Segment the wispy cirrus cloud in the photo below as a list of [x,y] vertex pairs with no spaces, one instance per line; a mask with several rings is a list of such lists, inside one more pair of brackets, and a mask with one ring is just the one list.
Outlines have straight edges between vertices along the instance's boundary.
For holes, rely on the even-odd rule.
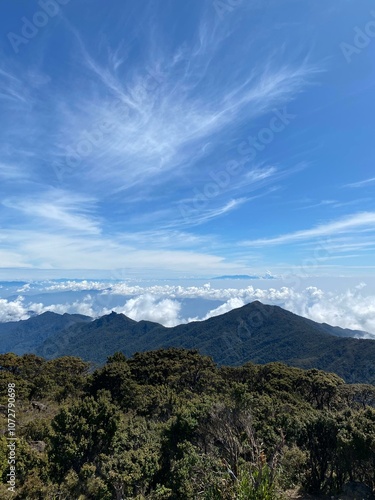
[[24,180],[30,178],[30,172],[18,165],[14,165],[5,163],[0,163],[0,178],[3,182],[5,181]]
[[[336,255],[349,252],[358,251],[365,253],[373,251],[375,247],[375,241],[370,232],[366,232],[359,235],[357,233],[354,237],[350,234],[346,236],[333,236],[325,240],[324,244],[324,248],[327,254],[331,253]],[[307,242],[301,243],[301,245],[313,250],[314,242],[310,241],[305,241]],[[324,258],[328,258],[328,254],[327,256]]]
[[[246,201],[249,190],[263,189],[263,197],[273,190],[265,189],[266,185],[284,178],[288,173],[274,166],[249,168],[220,193],[215,202],[187,219],[170,207],[185,198],[192,186],[200,186],[200,179],[216,160],[210,159],[216,148],[229,140],[234,128],[267,113],[276,105],[280,105],[291,100],[302,91],[319,70],[307,61],[280,65],[274,55],[263,64],[258,63],[240,83],[234,78],[229,78],[220,91],[210,82],[203,93],[198,90],[198,83],[209,75],[209,61],[220,47],[220,42],[213,43],[213,48],[204,43],[198,49],[177,48],[173,54],[159,51],[156,60],[134,66],[125,76],[121,72],[122,65],[112,62],[119,58],[119,49],[108,49],[106,60],[96,60],[89,53],[80,34],[73,29],[80,52],[80,64],[87,68],[91,91],[66,99],[64,93],[54,96],[58,126],[58,139],[49,151],[50,163],[61,177],[64,189],[75,189],[76,184],[90,190],[98,198],[108,197],[112,193],[121,204],[134,205],[135,215],[130,209],[127,220],[134,223],[143,215],[145,220],[153,221],[159,213],[162,219],[157,222],[165,227],[203,224],[229,213]],[[200,79],[196,78],[203,66],[207,69]],[[204,94],[214,92],[214,99],[206,99]],[[134,196],[135,190],[143,190],[142,196]],[[105,133],[100,127],[104,122],[107,126]],[[152,200],[158,205],[149,209]],[[168,196],[160,196],[168,188]],[[202,169],[202,162],[209,167]],[[290,169],[289,175],[293,175],[294,169]]]
[[204,210],[187,210],[187,213],[181,212],[182,220],[177,223],[189,226],[199,225],[221,216],[227,214],[236,209],[240,206],[251,200],[251,198],[239,198],[237,199],[233,199],[225,203],[224,205],[213,208],[207,208]]
[[105,269],[109,270],[125,268],[141,275],[159,276],[178,273],[182,274],[191,273],[198,275],[204,275],[208,273],[238,273],[242,267],[241,263],[232,262],[217,254],[217,250],[206,244],[202,249],[202,240],[196,239],[194,244],[190,243],[184,244],[181,236],[180,243],[174,246],[171,234],[167,243],[165,232],[162,238],[164,242],[150,237],[146,240],[143,233],[138,243],[136,233],[130,236],[125,234],[100,234],[80,231],[79,227],[84,227],[85,221],[74,219],[68,222],[73,226],[68,229],[60,224],[50,224],[48,228],[24,229],[11,229],[3,230],[0,236],[0,241],[7,254],[8,267],[28,267],[65,270],[63,269]]
[[373,177],[364,180],[348,184],[342,187],[351,188],[358,188],[370,186],[370,185],[375,184],[375,177]]
[[52,190],[44,194],[44,196],[30,196],[22,199],[18,198],[8,198],[4,200],[2,204],[6,207],[21,212],[28,219],[38,223],[48,223],[52,224],[54,228],[58,230],[62,228],[82,233],[95,234],[100,234],[101,231],[99,222],[93,217],[89,215],[92,210],[93,200],[87,197],[78,196],[59,190]]
[[92,55],[79,32],[71,26],[79,51],[80,64],[89,70],[91,91],[80,97],[78,104],[74,95],[71,106],[64,105],[60,130],[60,140],[55,153],[57,161],[63,164],[67,159],[66,148],[77,153],[80,141],[87,137],[87,131],[95,136],[95,123],[111,123],[111,129],[104,141],[85,158],[79,174],[92,183],[105,183],[110,189],[118,192],[129,190],[148,181],[159,186],[165,184],[166,176],[180,189],[184,187],[183,175],[186,168],[192,176],[197,168],[223,141],[223,136],[233,133],[233,126],[238,127],[270,111],[273,107],[290,101],[304,89],[320,70],[305,59],[297,63],[279,64],[277,54],[272,54],[262,63],[258,62],[238,79],[239,74],[245,71],[237,67],[218,87],[214,80],[218,67],[211,65],[211,61],[219,58],[228,33],[215,32],[215,37],[207,26],[201,29],[200,43],[192,47],[180,46],[171,51],[155,48],[155,41],[150,41],[150,59],[143,59],[124,74],[121,64],[113,63],[119,59],[119,49],[107,48],[107,58],[99,60]]
[[[318,60],[299,30],[304,23],[291,23],[288,28],[282,20],[264,16],[265,31],[254,24],[252,5],[244,3],[224,20],[219,20],[209,0],[190,5],[188,26],[170,5],[161,11],[149,0],[134,10],[131,2],[117,3],[103,16],[98,15],[91,25],[83,24],[76,10],[66,11],[54,28],[28,45],[29,59],[3,60],[0,72],[0,81],[3,139],[0,145],[2,160],[0,167],[3,231],[2,247],[8,264],[67,269],[130,267],[137,271],[154,266],[183,271],[187,269],[245,272],[253,258],[238,242],[242,238],[255,247],[299,243],[314,241],[324,234],[350,234],[371,228],[357,219],[351,222],[343,209],[352,201],[334,192],[316,192],[316,197],[325,201],[319,208],[335,209],[334,223],[319,223],[311,216],[306,231],[301,215],[286,230],[283,222],[293,220],[285,205],[296,195],[303,197],[310,188],[297,174],[308,165],[315,165],[313,155],[319,154],[316,119],[326,103],[317,111],[314,85],[329,68],[329,57]],[[354,247],[350,241],[347,246],[353,256],[371,246]],[[371,201],[352,208],[372,213]],[[234,176],[225,169],[231,161],[239,166]],[[104,14],[103,6],[95,0],[96,11]],[[303,135],[312,122],[314,134]],[[251,226],[243,222],[256,213]],[[293,26],[301,27],[289,38]],[[259,252],[258,258],[263,266],[263,252]],[[256,149],[256,160],[249,152]]]
[[343,217],[338,220],[318,225],[315,227],[310,229],[293,232],[270,238],[257,239],[243,242],[244,245],[259,246],[259,247],[266,246],[279,245],[302,242],[308,240],[314,240],[325,237],[333,237],[342,234],[361,231],[375,231],[375,212],[365,212]]
[[30,93],[28,85],[15,75],[10,72],[0,68],[0,100],[8,101],[7,105],[11,105],[15,103],[27,104],[30,98]]

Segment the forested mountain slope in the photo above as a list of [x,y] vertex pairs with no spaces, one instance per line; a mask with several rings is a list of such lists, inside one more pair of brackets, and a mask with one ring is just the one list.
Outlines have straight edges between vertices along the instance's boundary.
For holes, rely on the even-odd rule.
[[184,324],[169,328],[147,321],[136,322],[121,314],[112,313],[87,324],[77,324],[65,331],[49,338],[35,352],[40,355],[50,357],[65,355],[79,356],[86,360],[101,364],[114,352],[120,351],[129,357],[136,352],[169,347],[179,347],[198,350],[203,354],[209,355],[220,365],[239,365],[249,361],[261,364],[276,361],[281,361],[293,366],[305,368],[317,368],[336,373],[349,382],[375,382],[375,341],[342,337],[329,333],[326,326],[312,322],[276,306],[267,306],[257,301],[226,313],[203,321]]

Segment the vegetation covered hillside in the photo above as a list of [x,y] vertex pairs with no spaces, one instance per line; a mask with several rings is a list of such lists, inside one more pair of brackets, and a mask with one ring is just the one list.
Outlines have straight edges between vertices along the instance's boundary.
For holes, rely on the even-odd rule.
[[48,311],[39,315],[24,320],[0,323],[0,353],[5,353],[11,351],[17,354],[21,355],[29,352],[33,352],[48,338],[64,331],[74,325],[79,323],[83,324],[92,321],[91,317],[77,314],[59,314]]
[[375,383],[375,340],[369,340],[341,337],[327,332],[327,325],[322,325],[306,319],[276,306],[270,306],[256,301],[242,307],[204,321],[197,321],[168,328],[156,323],[145,321],[134,321],[121,314],[112,313],[89,323],[79,323],[62,332],[50,337],[34,352],[38,355],[51,358],[65,355],[81,357],[87,361],[103,364],[108,357],[119,350],[129,357],[138,352],[173,347],[197,349],[202,353],[211,356],[219,365],[240,365],[250,361],[263,364],[276,361],[281,361],[289,365],[304,368],[315,368],[336,373],[350,383]]
[[353,493],[345,498],[371,498],[375,488],[375,386],[362,384],[349,385],[336,375],[312,369],[304,370],[277,363],[258,365],[247,363],[240,367],[218,366],[211,359],[195,351],[172,348],[134,354],[129,360],[121,352],[111,356],[103,366],[93,371],[87,363],[73,356],[48,360],[29,354],[21,356],[6,354],[0,356],[1,404],[8,405],[8,383],[15,384],[16,398],[16,494],[8,493],[8,478],[6,418],[1,416],[3,435],[0,439],[0,472],[3,482],[0,486],[0,498],[55,500],[179,499],[184,500],[267,500],[290,497],[290,491],[301,489],[313,495],[326,494],[337,498],[342,489]]

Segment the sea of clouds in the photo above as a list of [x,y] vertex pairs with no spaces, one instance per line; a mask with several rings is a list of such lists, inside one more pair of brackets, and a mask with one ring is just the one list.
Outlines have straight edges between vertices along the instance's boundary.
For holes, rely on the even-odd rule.
[[223,283],[188,285],[168,284],[164,282],[150,285],[119,282],[112,283],[102,281],[68,280],[9,284],[2,282],[0,288],[0,322],[24,320],[33,315],[49,311],[61,314],[66,313],[79,313],[96,318],[114,311],[125,315],[135,320],[147,320],[157,322],[169,327],[191,321],[202,320],[222,314],[256,300],[266,303],[280,306],[294,313],[321,323],[368,332],[367,338],[375,338],[375,292],[369,291],[364,283],[360,283],[348,289],[337,291],[315,286],[294,287],[288,286],[270,286],[269,282],[260,286],[244,286],[240,283],[230,287]]

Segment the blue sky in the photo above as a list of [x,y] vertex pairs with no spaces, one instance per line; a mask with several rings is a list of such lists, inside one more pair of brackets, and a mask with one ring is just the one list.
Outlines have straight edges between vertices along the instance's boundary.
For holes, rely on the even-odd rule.
[[375,9],[372,1],[222,0],[150,0],[105,2],[97,0],[31,1],[7,3],[0,20],[0,128],[0,190],[1,194],[0,277],[45,276],[45,269],[61,277],[115,277],[122,275],[155,277],[212,276],[224,274],[291,274],[337,276],[375,275],[374,251],[375,243],[374,99]]

